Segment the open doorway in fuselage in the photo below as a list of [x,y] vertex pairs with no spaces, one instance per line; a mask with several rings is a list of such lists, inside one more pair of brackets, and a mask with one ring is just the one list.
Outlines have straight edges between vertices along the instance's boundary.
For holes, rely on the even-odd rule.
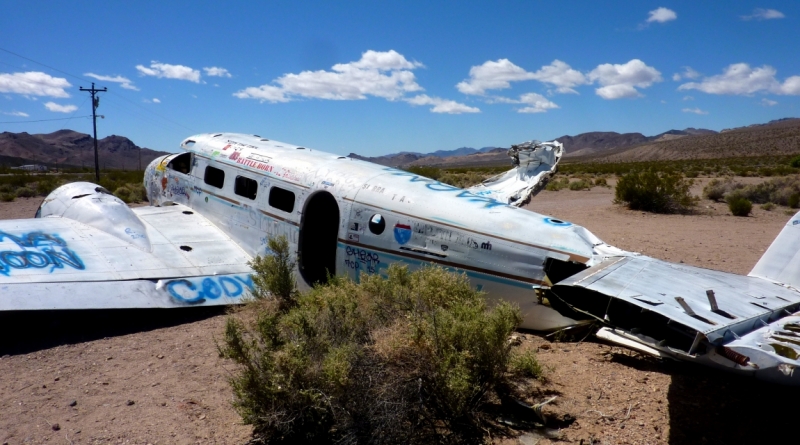
[[338,205],[334,197],[328,192],[321,191],[313,194],[307,199],[303,213],[300,227],[298,260],[299,270],[302,277],[309,286],[318,283],[326,283],[328,274],[336,275],[336,254],[340,213]]

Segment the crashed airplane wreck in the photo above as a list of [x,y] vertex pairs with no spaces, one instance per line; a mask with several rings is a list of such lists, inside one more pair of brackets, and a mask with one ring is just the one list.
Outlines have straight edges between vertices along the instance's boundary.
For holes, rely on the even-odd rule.
[[513,147],[509,152],[514,169],[465,190],[408,172],[251,135],[219,133],[192,136],[181,143],[184,152],[155,159],[146,169],[144,182],[151,206],[131,209],[103,188],[91,183],[70,183],[55,190],[44,201],[34,219],[0,221],[0,311],[84,309],[163,308],[240,303],[253,287],[248,261],[256,255],[268,254],[267,239],[285,235],[296,257],[298,283],[304,288],[326,280],[329,272],[358,280],[361,274],[380,274],[391,263],[401,263],[413,268],[432,263],[466,274],[476,288],[520,306],[523,317],[522,328],[547,332],[593,321],[600,327],[597,337],[650,355],[703,364],[784,384],[800,385],[800,360],[800,214],[794,216],[748,276],[743,276],[662,261],[610,246],[581,226],[518,208],[545,185],[563,154],[561,143],[533,141]]

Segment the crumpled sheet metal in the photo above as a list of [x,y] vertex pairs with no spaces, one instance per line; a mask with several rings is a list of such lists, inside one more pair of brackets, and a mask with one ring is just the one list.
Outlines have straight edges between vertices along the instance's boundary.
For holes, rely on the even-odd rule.
[[530,141],[517,145],[513,145],[508,153],[514,168],[504,173],[486,180],[482,183],[466,190],[476,194],[518,207],[526,203],[546,185],[547,181],[556,171],[557,165],[564,153],[563,144],[556,141],[549,142]]

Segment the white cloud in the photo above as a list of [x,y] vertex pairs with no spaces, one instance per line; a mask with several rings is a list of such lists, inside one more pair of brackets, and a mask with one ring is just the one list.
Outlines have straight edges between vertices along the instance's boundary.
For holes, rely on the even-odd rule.
[[764,98],[761,100],[761,104],[764,106],[773,106],[778,104],[778,102],[776,101],[765,98]]
[[689,101],[694,100],[694,97],[692,96],[686,95],[688,96],[684,96],[682,100],[685,101]]
[[484,95],[487,90],[509,88],[512,81],[521,81],[533,79],[535,74],[531,73],[516,65],[507,59],[500,59],[496,61],[486,61],[481,66],[472,66],[469,72],[470,78],[457,84],[456,87],[459,91],[465,94],[476,95]]
[[63,113],[70,113],[76,111],[78,107],[74,105],[62,105],[52,102],[48,102],[44,104],[49,111]]
[[707,115],[709,111],[705,111],[698,108],[685,108],[681,110],[686,113],[692,113],[700,115]]
[[686,66],[682,73],[677,73],[673,74],[672,79],[675,81],[679,81],[683,78],[690,79],[694,79],[700,77],[701,75],[700,73],[690,67]]
[[458,114],[467,113],[476,113],[480,112],[480,109],[450,100],[443,99],[436,97],[431,97],[424,95],[418,95],[404,100],[413,105],[431,105],[435,106],[429,111],[436,113]]
[[516,110],[520,113],[543,113],[550,109],[554,109],[559,108],[559,106],[541,95],[536,93],[529,93],[521,95],[520,102],[529,105],[527,106]]
[[766,65],[752,69],[747,63],[736,63],[725,68],[722,74],[704,78],[701,82],[691,82],[680,85],[678,90],[688,90],[695,89],[710,94],[749,95],[759,92],[789,95],[800,95],[800,76],[792,76],[788,78],[781,84],[775,77],[776,71],[773,67]]
[[588,83],[584,74],[572,68],[566,63],[556,59],[549,65],[544,66],[535,72],[529,72],[506,59],[500,59],[496,61],[488,61],[479,66],[474,66],[469,70],[470,78],[461,82],[456,85],[457,89],[464,94],[477,95],[484,95],[487,90],[510,88],[510,82],[532,80],[537,80],[543,83],[555,86],[557,92],[578,94],[572,87]]
[[758,20],[781,19],[785,17],[783,13],[774,9],[770,9],[756,8],[751,15],[745,16],[741,16],[742,20]]
[[150,67],[146,67],[142,65],[137,65],[136,68],[140,73],[141,75],[152,76],[162,78],[185,80],[196,83],[200,83],[200,71],[187,66],[166,64],[155,61],[151,61]]
[[588,79],[592,82],[597,82],[602,86],[596,89],[596,94],[608,100],[642,96],[635,87],[642,88],[646,88],[652,85],[653,83],[662,81],[661,73],[654,68],[647,65],[639,59],[634,59],[624,64],[603,64],[599,65],[588,74]]
[[334,100],[359,100],[372,96],[392,100],[402,99],[406,93],[424,90],[417,83],[412,69],[423,66],[419,63],[408,61],[404,56],[393,50],[382,52],[369,50],[364,53],[359,61],[334,65],[331,71],[304,71],[297,74],[286,74],[274,80],[272,85],[267,84],[256,87],[249,87],[234,93],[235,97],[244,99],[248,98],[271,102],[287,102],[298,97]]
[[156,98],[153,98],[152,101],[154,103],[161,103],[160,99]]
[[677,14],[673,11],[664,7],[660,7],[656,9],[649,12],[649,16],[646,22],[650,23],[654,22],[663,23],[677,19]]
[[28,117],[30,116],[26,113],[17,111],[13,111],[11,112],[2,112],[2,114],[11,116],[22,117]]
[[36,72],[32,71],[21,73],[0,73],[0,92],[36,96],[46,96],[60,98],[66,98],[71,96],[64,89],[72,86],[66,79],[54,77],[42,72]]
[[128,79],[124,77],[120,76],[109,76],[99,75],[92,73],[84,73],[85,76],[94,78],[101,81],[108,82],[119,83],[122,88],[130,90],[139,91],[139,89]]
[[206,75],[214,77],[225,77],[230,78],[232,76],[227,69],[219,67],[204,67],[203,69],[206,73]]

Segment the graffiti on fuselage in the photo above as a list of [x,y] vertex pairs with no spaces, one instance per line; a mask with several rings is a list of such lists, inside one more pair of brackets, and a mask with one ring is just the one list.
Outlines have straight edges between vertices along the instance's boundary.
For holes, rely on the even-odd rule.
[[0,251],[0,274],[8,276],[12,270],[39,269],[50,268],[50,274],[56,269],[62,269],[66,266],[79,270],[85,270],[85,266],[80,257],[68,247],[68,243],[55,234],[47,234],[40,231],[30,232],[18,236],[0,230],[0,242],[7,239],[16,243],[17,249]]
[[369,274],[375,274],[381,269],[381,262],[378,253],[368,251],[364,249],[349,246],[345,246],[345,252],[346,256],[345,263],[346,267],[356,271],[356,277],[361,270]]
[[478,203],[482,203],[484,208],[491,208],[501,206],[508,206],[506,204],[491,198],[485,197],[462,189],[457,187],[446,184],[408,172],[403,171],[392,168],[385,168],[384,170],[391,173],[394,176],[408,177],[410,182],[424,182],[427,189],[436,192],[448,192],[455,193],[456,198],[464,199],[469,202]]
[[255,289],[251,275],[244,275],[189,278],[170,280],[165,284],[165,288],[172,298],[182,303],[194,304],[198,304],[210,299],[212,300],[217,299],[223,296],[230,298],[240,298],[245,296],[247,292]]

